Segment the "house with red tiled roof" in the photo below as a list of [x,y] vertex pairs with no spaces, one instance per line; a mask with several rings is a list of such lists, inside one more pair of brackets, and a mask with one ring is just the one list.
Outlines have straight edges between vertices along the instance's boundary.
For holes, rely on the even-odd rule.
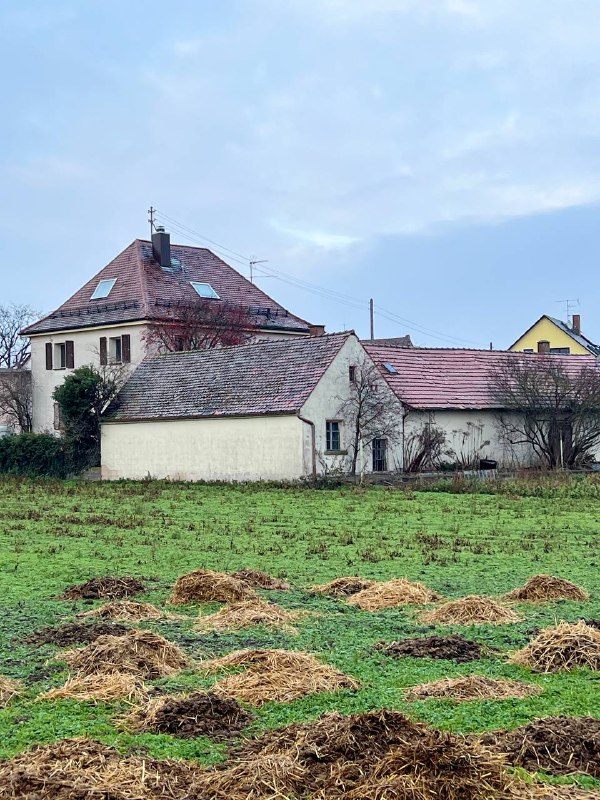
[[31,339],[31,359],[34,431],[54,431],[61,426],[51,394],[69,372],[82,365],[120,363],[135,367],[149,354],[147,329],[163,320],[176,321],[184,311],[200,303],[241,310],[248,321],[248,338],[271,338],[303,337],[324,332],[322,326],[313,326],[290,312],[208,249],[171,244],[169,233],[157,228],[150,241],[135,240],[52,313],[28,327],[22,332]]
[[[146,477],[208,481],[293,480],[325,474],[349,472],[355,443],[350,398],[355,397],[359,370],[371,366],[379,404],[400,419],[402,407],[383,378],[377,378],[376,370],[353,331],[312,337],[265,339],[235,347],[157,355],[139,365],[122,390],[102,424],[102,474],[104,479],[140,479]],[[391,471],[401,467],[401,440],[382,437],[372,427],[373,437],[361,443],[357,466],[360,473]]]

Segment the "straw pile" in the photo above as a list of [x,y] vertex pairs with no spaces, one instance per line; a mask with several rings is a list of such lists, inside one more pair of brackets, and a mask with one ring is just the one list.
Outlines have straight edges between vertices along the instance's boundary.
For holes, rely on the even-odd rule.
[[190,665],[190,661],[179,648],[159,635],[149,631],[132,630],[127,635],[120,637],[102,636],[84,648],[67,651],[56,656],[82,675],[90,675],[100,673],[127,672],[143,678],[154,679],[171,675]]
[[383,642],[375,644],[374,648],[391,657],[402,657],[425,658],[451,660],[457,663],[465,663],[482,658],[483,647],[477,642],[467,639],[460,633],[446,636],[440,636],[434,635],[426,637],[417,637],[389,643]]
[[253,706],[260,706],[268,702],[289,702],[313,693],[334,692],[343,689],[357,689],[359,684],[351,678],[332,666],[324,664],[308,653],[281,650],[258,649],[236,651],[225,656],[202,663],[202,668],[210,672],[233,668],[244,668],[243,672],[224,677],[211,688],[219,696],[234,697]]
[[286,582],[274,577],[267,573],[259,570],[246,569],[242,569],[232,573],[232,577],[245,583],[254,588],[259,588],[269,590],[289,590],[292,586]]
[[511,698],[522,698],[541,693],[543,688],[535,684],[529,684],[514,680],[494,679],[481,675],[472,675],[440,680],[414,686],[405,691],[406,699],[410,701],[431,699],[432,698],[463,701],[499,700]]
[[38,700],[72,699],[80,701],[109,702],[114,700],[139,701],[146,699],[148,691],[142,680],[131,673],[121,672],[71,676],[62,687],[54,688],[39,696]]
[[129,576],[119,577],[105,576],[107,577],[94,578],[82,584],[74,585],[66,589],[61,599],[70,600],[93,599],[117,599],[131,596],[145,591],[145,586],[138,580]]
[[532,577],[521,587],[516,588],[503,596],[508,600],[524,602],[541,602],[553,599],[564,599],[582,602],[589,600],[589,593],[572,582],[550,575],[540,574]]
[[537,720],[511,731],[492,732],[481,736],[480,741],[483,745],[505,756],[510,764],[534,772],[542,770],[555,775],[570,775],[576,773],[584,773],[600,779],[600,720],[590,717],[550,717]]
[[123,758],[115,749],[87,739],[80,738],[63,740],[47,746],[38,746],[29,751],[0,764],[0,798],[29,800],[183,800],[200,769],[179,761],[160,761],[145,757],[133,756]]
[[222,602],[236,602],[257,597],[256,593],[244,582],[224,573],[215,572],[210,570],[198,570],[179,577],[174,585],[172,595],[169,601],[172,605],[180,605],[190,603],[217,601]]
[[520,621],[520,617],[508,608],[489,598],[478,596],[469,596],[457,600],[448,602],[431,611],[421,614],[421,620],[426,623],[456,625],[493,624],[506,624]]
[[19,694],[21,690],[21,684],[17,681],[1,676],[0,677],[0,708],[5,708],[15,696]]
[[350,596],[347,601],[348,604],[357,606],[361,609],[367,611],[376,611],[387,608],[408,605],[422,605],[440,600],[441,596],[431,590],[422,583],[409,581],[402,578],[383,582],[377,582],[369,587]]
[[200,774],[194,783],[186,800],[290,800],[304,796],[308,778],[306,771],[292,755],[268,755],[241,762],[232,766],[226,765]]
[[295,612],[289,611],[276,604],[269,603],[257,598],[236,603],[229,605],[210,615],[200,617],[196,623],[195,628],[200,631],[217,630],[235,630],[255,626],[263,626],[284,629],[291,633],[297,633],[297,629],[291,624],[308,613],[300,611]]
[[355,576],[346,576],[337,578],[325,584],[315,585],[310,587],[310,591],[324,594],[335,597],[347,597],[358,593],[376,584],[376,581]]
[[78,614],[80,618],[97,617],[103,619],[109,619],[121,621],[136,621],[155,620],[163,618],[176,619],[179,617],[157,608],[152,604],[126,600],[110,602],[91,610]]
[[211,692],[200,691],[187,695],[172,696],[168,695],[151,699],[142,706],[135,709],[120,722],[128,730],[138,732],[150,731],[170,734],[185,738],[194,738],[200,736],[207,736],[217,741],[227,740],[238,734],[254,718],[253,714],[243,708],[233,698],[222,698]]
[[76,644],[90,643],[102,635],[123,636],[130,630],[126,626],[113,623],[100,622],[95,624],[77,623],[68,623],[61,626],[44,628],[33,633],[24,640],[28,643],[37,645],[52,644],[61,647],[66,647]]
[[531,669],[538,672],[546,672],[566,671],[581,667],[587,667],[596,671],[600,670],[600,631],[581,621],[575,624],[562,622],[557,626],[545,629],[525,647],[514,654],[510,660],[514,663]]

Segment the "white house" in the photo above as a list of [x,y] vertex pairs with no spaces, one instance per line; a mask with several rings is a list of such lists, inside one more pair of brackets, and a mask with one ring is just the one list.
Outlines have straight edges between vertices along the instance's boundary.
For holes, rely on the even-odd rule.
[[311,325],[289,312],[208,249],[171,244],[169,234],[158,228],[151,241],[135,240],[53,313],[26,328],[22,333],[30,338],[33,405],[33,429],[37,432],[57,430],[60,426],[52,393],[70,371],[84,365],[98,366],[114,362],[138,366],[148,353],[147,332],[150,325],[160,320],[175,320],[182,310],[200,301],[243,308],[253,322],[251,335],[256,338],[302,337],[323,331],[323,327]]
[[[341,409],[352,394],[358,370],[373,365],[356,336],[351,332],[310,337],[261,341],[235,347],[161,355],[145,360],[134,372],[102,426],[102,477],[108,479],[153,477],[186,480],[233,481],[264,480],[294,480],[337,470],[349,471],[354,434]],[[401,467],[401,442],[380,437],[360,448],[358,471],[388,470]],[[400,403],[382,378],[376,385],[382,402],[400,416]]]

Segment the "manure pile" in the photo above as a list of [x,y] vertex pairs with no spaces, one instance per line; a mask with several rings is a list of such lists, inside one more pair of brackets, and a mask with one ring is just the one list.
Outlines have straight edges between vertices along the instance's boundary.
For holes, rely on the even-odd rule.
[[232,577],[245,583],[254,588],[259,588],[269,590],[287,590],[291,589],[291,584],[274,577],[267,573],[259,570],[246,569],[242,569],[232,573]]
[[258,649],[236,651],[220,658],[202,662],[201,668],[210,673],[241,667],[244,671],[221,678],[212,686],[212,691],[221,696],[232,697],[256,707],[272,701],[288,702],[313,693],[334,692],[343,689],[357,689],[359,685],[356,681],[333,667],[323,663],[309,653],[280,650]]
[[124,636],[130,629],[123,625],[112,623],[101,623],[68,623],[61,626],[42,629],[28,636],[24,641],[34,645],[52,644],[61,647],[66,647],[76,644],[91,643],[100,636],[106,635],[115,636]]
[[94,578],[82,584],[74,585],[66,589],[61,599],[70,600],[95,599],[118,599],[128,597],[145,591],[146,587],[138,580],[130,576],[120,577],[105,576],[105,577]]
[[181,605],[189,603],[209,602],[213,601],[230,603],[257,598],[256,592],[245,582],[225,573],[216,572],[209,570],[198,570],[179,577],[174,585],[172,594],[169,602],[173,605]]
[[546,672],[567,671],[581,667],[587,667],[593,670],[600,670],[600,630],[581,621],[575,624],[561,623],[554,627],[545,629],[526,646],[514,654],[511,659],[513,663],[527,667],[538,672]]
[[371,587],[376,584],[376,581],[355,576],[347,576],[334,579],[328,583],[310,586],[310,591],[327,595],[334,597],[348,597]]
[[307,615],[307,612],[296,612],[288,611],[280,606],[257,598],[227,605],[213,614],[201,617],[196,622],[195,627],[198,631],[219,630],[235,630],[255,626],[263,626],[283,629],[291,633],[298,633],[292,623]]
[[151,604],[136,601],[122,600],[120,601],[110,602],[89,611],[78,614],[80,618],[97,617],[103,619],[108,619],[122,621],[134,621],[155,620],[163,618],[172,619],[180,618],[157,608]]
[[522,586],[517,588],[503,596],[508,600],[524,602],[541,602],[554,599],[563,599],[583,602],[589,600],[589,593],[572,582],[550,575],[540,574],[532,577]]
[[522,698],[541,693],[542,689],[537,685],[514,680],[495,679],[482,675],[474,675],[444,679],[411,687],[405,691],[405,696],[408,701],[435,699],[450,699],[458,702],[462,701],[499,700],[511,698]]
[[383,582],[375,582],[370,586],[348,597],[347,603],[356,606],[365,611],[376,611],[388,608],[409,605],[422,605],[441,600],[441,596],[421,583],[411,581],[401,578]]
[[454,625],[492,624],[504,624],[518,622],[521,618],[510,609],[487,597],[472,595],[457,600],[448,602],[431,611],[422,613],[421,620],[428,623]]
[[109,673],[95,673],[87,675],[75,675],[70,677],[62,687],[54,688],[39,696],[38,700],[74,699],[80,701],[109,702],[115,700],[136,701],[145,700],[149,692],[141,679],[127,672],[113,672]]
[[446,636],[440,636],[434,635],[426,637],[417,637],[389,643],[382,642],[375,644],[374,648],[391,657],[408,657],[452,660],[456,663],[465,663],[482,658],[483,647],[477,642],[467,639],[461,634],[455,634]]

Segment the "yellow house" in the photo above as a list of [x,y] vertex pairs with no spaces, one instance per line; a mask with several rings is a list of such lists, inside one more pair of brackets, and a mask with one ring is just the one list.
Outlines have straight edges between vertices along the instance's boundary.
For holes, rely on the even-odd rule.
[[509,347],[509,351],[520,352],[536,352],[556,354],[576,354],[600,356],[600,347],[589,340],[581,332],[581,320],[580,315],[573,315],[571,326],[561,320],[545,315],[541,316],[532,326]]

